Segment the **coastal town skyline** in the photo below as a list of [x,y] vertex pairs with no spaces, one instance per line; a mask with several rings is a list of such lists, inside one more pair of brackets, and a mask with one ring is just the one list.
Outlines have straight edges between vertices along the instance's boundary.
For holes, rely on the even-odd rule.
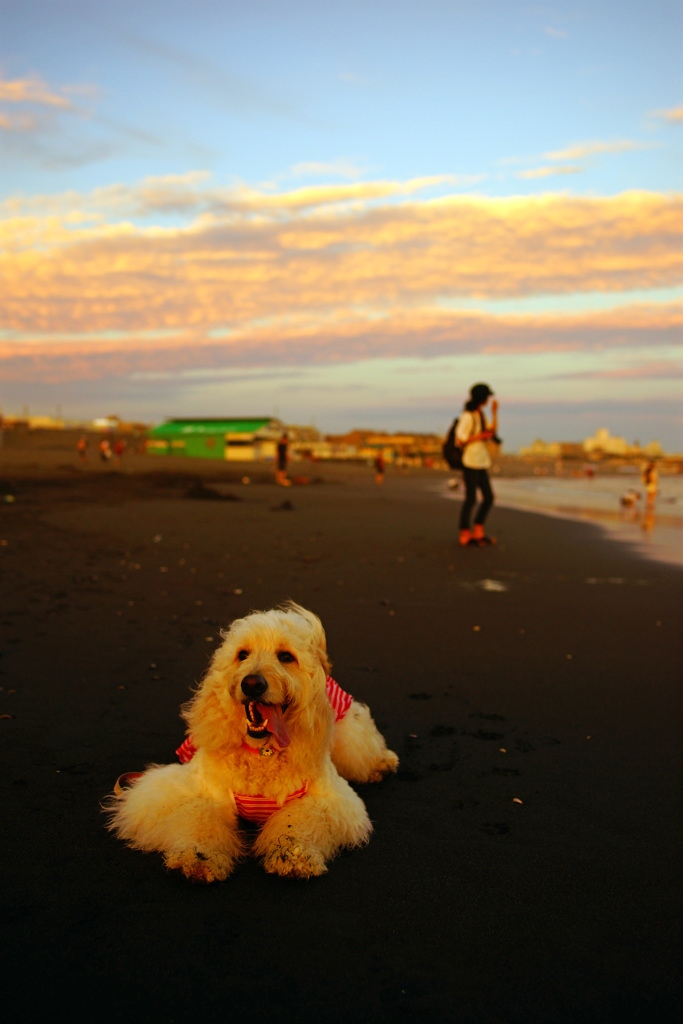
[[114,411],[125,419],[157,423],[174,416],[271,415],[331,434],[361,428],[444,434],[476,380],[489,382],[500,402],[500,433],[510,451],[542,438],[576,440],[606,428],[612,435],[681,451],[682,202],[680,184],[683,83],[679,55],[681,6],[641,0],[561,1],[552,4],[351,1],[342,8],[328,0],[262,0],[249,5],[193,0],[125,2],[109,9],[80,0],[0,2],[0,241],[0,410],[89,419]]
[[[628,440],[624,437],[614,435],[605,427],[599,427],[594,435],[581,438],[537,438],[515,450],[501,444],[498,451],[507,455],[535,458],[576,458],[581,451],[590,456],[633,459],[644,458],[683,458],[683,450],[665,450],[657,438]],[[213,421],[227,429],[226,423],[235,421],[235,417],[170,418],[158,423],[128,422],[115,415],[91,419],[64,419],[59,415],[31,415],[26,409],[22,415],[4,416],[0,408],[0,430],[40,432],[83,431],[87,433],[102,433],[108,436],[146,434],[151,437],[166,425],[177,423],[210,425]],[[432,441],[439,447],[443,437],[437,433],[362,427],[357,426],[339,433],[319,431],[313,424],[290,424],[275,418],[246,416],[245,421],[270,423],[270,432],[287,433],[295,447],[310,447],[311,442],[347,443],[351,447],[367,448],[381,446],[383,441],[399,448]]]

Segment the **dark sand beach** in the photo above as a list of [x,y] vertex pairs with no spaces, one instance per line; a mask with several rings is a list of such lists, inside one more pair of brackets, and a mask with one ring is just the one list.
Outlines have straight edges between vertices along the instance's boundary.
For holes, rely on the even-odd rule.
[[[458,548],[457,504],[434,497],[425,474],[388,472],[382,488],[368,467],[300,467],[311,482],[283,490],[264,469],[128,457],[121,472],[94,465],[79,473],[69,452],[0,453],[0,516],[3,592],[0,721],[3,768],[3,1005],[9,1021],[118,1018],[130,1022],[501,1022],[675,1021],[680,1016],[680,568],[645,559],[591,525],[495,507],[489,521],[499,544],[486,550]],[[248,859],[227,882],[201,887],[164,871],[160,857],[129,850],[106,831],[99,803],[121,773],[168,760],[184,736],[178,708],[203,673],[223,625],[255,608],[269,607],[291,597],[321,615],[338,683],[369,706],[401,762],[398,777],[360,789],[376,829],[368,847],[340,855],[324,878],[305,883],[275,878]]]

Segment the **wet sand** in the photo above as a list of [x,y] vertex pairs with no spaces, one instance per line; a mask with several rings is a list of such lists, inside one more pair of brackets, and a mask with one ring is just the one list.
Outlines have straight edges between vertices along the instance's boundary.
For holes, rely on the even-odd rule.
[[[36,455],[32,466],[7,452],[0,459],[1,494],[15,497],[0,504],[4,603],[0,703],[4,793],[3,890],[4,1006],[13,1022],[65,1012],[78,1021],[117,1015],[128,1021],[379,1022],[674,1021],[680,1015],[680,647],[681,569],[646,559],[605,537],[599,527],[495,507],[490,522],[499,544],[488,550],[461,549],[456,545],[458,505],[429,494],[420,475],[389,473],[380,489],[366,467],[300,467],[315,482],[282,490],[259,468],[178,462],[171,466],[131,457],[120,474],[98,466],[78,473],[62,455]],[[205,669],[222,625],[252,609],[275,605],[289,596],[316,611],[325,624],[337,682],[370,707],[401,762],[398,777],[360,789],[376,828],[368,848],[340,855],[323,878],[304,884],[271,877],[250,859],[226,882],[201,888],[164,871],[159,857],[129,850],[105,831],[98,804],[120,773],[172,759],[183,732],[177,709]]]

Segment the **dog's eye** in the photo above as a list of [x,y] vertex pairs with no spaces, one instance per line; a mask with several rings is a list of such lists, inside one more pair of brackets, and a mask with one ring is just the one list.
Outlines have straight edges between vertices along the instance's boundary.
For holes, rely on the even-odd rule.
[[249,656],[249,651],[245,649],[241,649],[237,655],[238,661],[242,661],[246,660]]
[[278,652],[277,656],[278,660],[282,663],[291,663],[296,660],[293,654],[288,651],[284,650]]

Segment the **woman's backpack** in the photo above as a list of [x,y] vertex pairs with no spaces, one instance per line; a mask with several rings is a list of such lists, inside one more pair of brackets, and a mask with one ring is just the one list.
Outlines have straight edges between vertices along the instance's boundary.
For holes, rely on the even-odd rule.
[[463,448],[455,442],[455,434],[459,420],[457,417],[453,422],[442,446],[442,451],[443,457],[449,467],[455,470],[463,469],[463,464],[462,460]]

